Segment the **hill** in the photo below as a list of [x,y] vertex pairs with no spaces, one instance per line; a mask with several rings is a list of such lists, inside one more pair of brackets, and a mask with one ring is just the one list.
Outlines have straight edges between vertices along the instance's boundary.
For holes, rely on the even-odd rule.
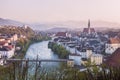
[[29,27],[25,28],[16,26],[2,26],[4,27],[0,27],[0,34],[9,34],[7,35],[14,34],[23,35],[27,37],[28,38],[32,37],[33,35],[34,37],[34,31]]
[[20,26],[24,25],[24,23],[18,21],[7,19],[0,18],[0,25],[2,26],[7,25]]
[[[7,25],[20,26],[24,26],[22,25],[26,24],[32,28],[34,30],[47,31],[51,29],[52,29],[52,27],[54,31],[57,29],[54,29],[55,28],[63,28],[62,31],[63,29],[66,30],[66,28],[69,29],[81,29],[81,30],[86,27],[87,27],[88,22],[86,21],[64,21],[60,22],[59,20],[59,22],[47,23],[23,23],[18,21],[7,19],[0,18],[0,25]],[[120,28],[120,24],[118,23],[103,21],[99,21],[101,20],[97,21],[91,21],[91,27],[95,28],[97,30],[114,29],[116,29]]]

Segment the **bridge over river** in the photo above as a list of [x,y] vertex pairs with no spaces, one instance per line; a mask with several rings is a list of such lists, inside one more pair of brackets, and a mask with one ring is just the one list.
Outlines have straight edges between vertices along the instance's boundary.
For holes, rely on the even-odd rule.
[[66,62],[68,66],[74,67],[72,66],[74,66],[74,62],[73,59],[31,59],[27,58],[29,59],[5,59],[4,62],[39,62],[40,65],[42,61],[43,62]]

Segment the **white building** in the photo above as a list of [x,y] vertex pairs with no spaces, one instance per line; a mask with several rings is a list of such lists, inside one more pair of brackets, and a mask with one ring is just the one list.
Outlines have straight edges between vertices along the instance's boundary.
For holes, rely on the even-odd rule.
[[24,35],[19,35],[19,38],[26,38],[26,36]]
[[4,41],[5,39],[1,37],[0,36],[0,41]]
[[81,53],[80,51],[80,54],[82,58],[86,58],[86,51],[82,51]]
[[0,49],[0,65],[4,65],[4,58],[10,58],[14,56],[15,47],[12,47],[8,46],[10,47],[6,46],[6,51],[4,47],[4,49]]
[[13,37],[13,41],[17,41],[18,40],[18,36],[19,35],[15,34],[11,37]]
[[66,47],[66,51],[67,49],[70,53],[74,54],[72,53],[77,53],[75,52],[75,48]]
[[81,55],[77,54],[70,54],[69,57],[69,59],[73,59],[74,60],[74,64],[77,65],[81,65]]
[[111,54],[117,49],[120,47],[120,39],[116,38],[110,38],[108,42],[109,43],[106,43],[105,47],[105,51],[107,54]]
[[13,46],[4,46],[4,48],[0,49],[0,58],[7,57],[5,58],[10,58],[14,56],[15,47]]
[[100,54],[92,54],[90,58],[91,64],[99,65],[102,64],[103,58],[104,57]]
[[28,26],[27,25],[23,25],[23,28],[26,29],[27,29]]
[[90,56],[92,55],[92,50],[88,49],[86,51],[86,57],[87,59],[91,57]]
[[0,59],[0,65],[4,65],[4,63],[3,59]]
[[82,52],[78,52],[76,53],[80,53],[80,54],[82,58],[86,58],[86,59],[90,58],[90,57],[92,54],[92,50],[88,49],[86,50],[85,48]]
[[8,38],[4,40],[8,43],[11,43],[11,40]]

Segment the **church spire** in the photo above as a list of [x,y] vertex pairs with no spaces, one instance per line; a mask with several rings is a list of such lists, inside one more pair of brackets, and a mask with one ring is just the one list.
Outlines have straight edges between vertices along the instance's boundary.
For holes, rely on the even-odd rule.
[[88,21],[88,28],[90,28],[90,18]]
[[90,34],[90,18],[88,21],[88,34]]

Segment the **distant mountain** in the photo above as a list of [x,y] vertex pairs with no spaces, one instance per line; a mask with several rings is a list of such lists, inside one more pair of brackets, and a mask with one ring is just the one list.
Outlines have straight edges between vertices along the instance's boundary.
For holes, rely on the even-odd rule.
[[[20,21],[15,21],[13,20],[0,18],[0,25],[8,25],[23,26],[25,24],[29,26],[33,29],[35,30],[46,31],[56,31],[60,30],[61,31],[65,31],[70,29],[71,31],[71,29],[74,30],[83,30],[83,28],[87,27],[88,22],[86,21],[67,21],[61,22],[47,23],[33,23],[35,24],[31,23],[33,24],[29,23],[30,24],[19,22]],[[117,29],[120,28],[120,24],[118,23],[103,21],[91,21],[91,27],[95,28],[97,30],[113,29]]]
[[72,29],[66,28],[62,28],[58,27],[56,28],[52,28],[45,31],[50,32],[61,32],[70,31]]
[[10,25],[19,26],[23,26],[25,24],[21,22],[8,19],[6,19],[0,18],[0,25]]
[[50,25],[44,24],[40,24],[36,23],[38,24],[34,24],[28,23],[30,24],[26,23],[25,23],[13,20],[9,19],[6,19],[0,18],[0,24],[1,26],[6,25],[20,26],[27,25],[33,29],[34,30],[41,30],[39,31],[44,30],[46,30],[50,28],[52,26]]
[[53,28],[53,26],[48,24],[29,24],[30,27],[34,30],[45,31],[49,29]]
[[[68,21],[64,22],[58,22],[53,24],[53,25],[57,25],[69,28],[73,29],[78,28],[82,29],[88,26],[88,22],[86,21]],[[99,21],[101,20],[97,21],[92,21],[90,22],[91,26],[91,27],[100,29],[101,28],[116,28],[114,29],[120,28],[120,24],[118,23],[111,22],[103,21]]]
[[[63,29],[66,30],[67,27],[67,31],[68,29],[72,29],[72,30],[83,30],[83,28],[86,28],[88,26],[88,22],[87,21],[66,21],[66,22],[55,22],[55,23],[46,23],[46,24],[42,24],[42,25],[40,24],[34,27],[35,29],[40,29],[40,27],[39,26],[41,26],[43,30],[47,30],[48,28],[49,30],[52,29],[51,31],[57,31],[58,29],[61,30],[61,29],[59,29],[59,28],[62,28],[62,31],[63,31]],[[119,23],[114,23],[114,22],[107,22],[107,21],[91,21],[91,27],[96,29],[95,30],[117,29],[120,28],[120,24]],[[58,28],[57,30],[55,29]]]

